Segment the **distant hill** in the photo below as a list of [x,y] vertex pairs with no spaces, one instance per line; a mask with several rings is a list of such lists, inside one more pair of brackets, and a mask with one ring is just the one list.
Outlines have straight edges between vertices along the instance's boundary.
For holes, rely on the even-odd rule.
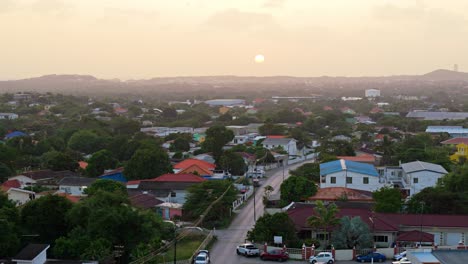
[[468,73],[462,72],[450,71],[452,70],[439,69],[423,75],[421,76],[423,79],[430,80],[434,80],[438,81],[445,80],[459,80],[468,81]]
[[[371,88],[377,88],[386,89],[394,87],[393,83],[400,87],[405,82],[408,89],[422,89],[428,86],[428,82],[464,81],[468,82],[468,73],[440,69],[423,75],[399,75],[395,76],[357,77],[324,76],[318,77],[270,76],[263,77],[245,76],[208,76],[162,77],[147,79],[122,81],[118,79],[107,80],[88,75],[75,75],[71,74],[63,75],[46,75],[39,77],[18,80],[0,81],[0,93],[9,92],[11,93],[25,91],[64,93],[79,95],[106,94],[114,93],[123,94],[149,93],[172,94],[178,93],[182,95],[186,92],[219,91],[219,96],[231,92],[250,91],[254,89],[258,91],[270,90],[288,92],[283,88],[314,90],[320,90],[339,87],[352,90],[361,90]],[[465,83],[462,87],[468,87]]]

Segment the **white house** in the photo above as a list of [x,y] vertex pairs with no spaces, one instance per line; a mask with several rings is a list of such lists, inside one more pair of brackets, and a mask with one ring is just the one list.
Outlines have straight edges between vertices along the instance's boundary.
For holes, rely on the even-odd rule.
[[244,144],[248,142],[249,142],[249,136],[247,135],[237,135],[239,136],[235,136],[231,142],[229,143],[235,145]]
[[409,190],[409,194],[413,195],[420,192],[422,189],[435,186],[440,178],[441,178],[448,173],[443,167],[437,164],[427,163],[428,162],[414,161],[416,162],[403,163],[401,166],[403,172],[402,177],[405,188]]
[[73,195],[78,196],[82,196],[85,189],[87,188],[98,179],[94,178],[78,177],[66,177],[59,181],[59,191],[62,192]]
[[12,113],[0,113],[0,119],[4,119],[13,120],[18,118],[19,117],[18,114]]
[[25,204],[31,200],[35,200],[35,192],[21,189],[17,188],[9,188],[6,192],[8,196],[8,199],[11,200],[18,206]]
[[337,187],[343,187],[353,189],[368,191],[375,191],[385,186],[385,181],[383,177],[380,177],[376,169],[373,165],[369,164],[356,162],[341,159],[339,160],[333,161],[320,164],[320,175],[321,177],[320,188]]
[[267,149],[274,149],[280,147],[287,151],[289,156],[295,156],[297,153],[297,147],[296,140],[291,138],[267,138],[262,142],[262,146],[266,148]]
[[36,180],[33,179],[27,176],[23,175],[16,175],[18,176],[14,176],[7,179],[10,180],[18,180],[21,185],[21,189],[22,188],[34,185],[36,184]]
[[381,93],[380,95],[380,90],[376,89],[369,89],[365,90],[365,97],[369,98],[370,97],[380,97]]

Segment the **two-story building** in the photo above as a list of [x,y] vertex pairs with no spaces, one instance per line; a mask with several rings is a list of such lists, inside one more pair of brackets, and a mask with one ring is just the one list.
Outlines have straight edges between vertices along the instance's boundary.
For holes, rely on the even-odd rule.
[[289,156],[293,156],[297,155],[297,147],[296,140],[291,138],[274,138],[268,137],[261,143],[263,147],[270,150],[273,149],[277,148],[281,148],[287,152]]
[[339,160],[333,161],[320,164],[320,175],[321,179],[320,184],[320,188],[341,187],[366,191],[376,191],[385,185],[385,179],[379,175],[376,169],[373,165],[369,164],[350,161],[348,160],[341,159]]
[[61,192],[76,196],[80,196],[84,195],[84,193],[85,189],[89,187],[93,183],[97,180],[96,178],[78,177],[66,177],[59,181],[59,192]]
[[460,143],[456,145],[456,147],[457,151],[452,155],[450,156],[450,160],[456,163],[462,163],[466,161],[468,161],[468,144],[462,143]]

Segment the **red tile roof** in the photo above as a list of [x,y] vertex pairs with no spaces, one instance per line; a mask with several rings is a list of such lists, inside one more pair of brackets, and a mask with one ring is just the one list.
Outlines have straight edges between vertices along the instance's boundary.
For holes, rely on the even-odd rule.
[[404,232],[400,232],[396,240],[398,242],[434,242],[434,235],[429,233],[423,232],[416,230],[411,230],[413,231]]
[[129,181],[125,184],[128,185],[137,185],[142,181],[140,180],[132,180],[134,181]]
[[314,201],[315,200],[332,201],[336,201],[341,199],[345,196],[348,201],[361,201],[372,202],[373,200],[371,192],[340,187],[330,187],[328,188],[320,188],[314,196],[308,198],[308,200]]
[[81,198],[80,196],[76,196],[65,193],[57,193],[58,196],[60,196],[64,197],[73,203],[75,203],[79,202]]
[[375,156],[366,154],[362,154],[364,155],[352,156],[337,156],[338,159],[342,159],[350,161],[360,162],[369,163],[374,163],[376,159],[375,160]]
[[441,143],[441,144],[452,145],[456,145],[462,143],[463,143],[468,145],[468,137],[455,137],[457,138],[452,138],[444,141],[442,142]]
[[194,159],[187,159],[178,163],[173,166],[174,169],[184,169],[189,167],[195,164],[202,168],[206,170],[211,170],[215,169],[216,165],[202,160]]
[[[468,228],[468,215],[443,215],[423,214],[422,216],[419,214],[401,214],[379,213],[373,213],[370,209],[362,208],[345,208],[341,207],[338,214],[339,217],[347,216],[352,217],[359,217],[370,226],[372,226],[378,231],[396,231],[400,230],[399,227],[418,227],[422,226],[427,227]],[[307,218],[314,214],[314,204],[295,203],[287,212],[290,218],[294,223],[297,230],[307,229],[311,227],[307,225]],[[373,219],[374,223],[373,225],[371,219]]]
[[201,182],[206,181],[206,179],[196,175],[192,174],[165,174],[150,180],[143,180],[146,181],[165,182]]
[[288,136],[282,135],[268,135],[265,137],[272,139],[278,139],[285,138]]
[[177,172],[177,174],[194,174],[195,170],[199,175],[213,175],[213,171],[211,170],[200,167],[198,164],[194,164]]
[[3,183],[2,186],[5,191],[9,189],[10,188],[19,188],[21,187],[21,183],[16,179],[12,180],[9,180]]
[[82,169],[86,169],[88,165],[88,163],[84,161],[79,161],[78,164],[79,162],[79,167]]

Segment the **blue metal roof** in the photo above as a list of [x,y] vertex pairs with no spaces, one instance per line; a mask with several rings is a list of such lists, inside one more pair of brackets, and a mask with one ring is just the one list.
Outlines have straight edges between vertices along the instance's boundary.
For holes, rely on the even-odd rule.
[[122,172],[114,172],[116,173],[101,175],[103,176],[99,176],[100,179],[107,179],[116,181],[124,183],[128,182],[127,181],[127,180],[123,174]]
[[10,139],[16,137],[25,137],[29,136],[29,135],[23,132],[19,131],[15,131],[10,133],[5,136],[5,139]]
[[320,164],[320,174],[321,176],[341,171],[345,171],[345,170],[357,173],[369,175],[378,177],[379,175],[377,171],[374,166],[369,164],[351,161],[340,159],[342,160],[338,160],[324,163]]

